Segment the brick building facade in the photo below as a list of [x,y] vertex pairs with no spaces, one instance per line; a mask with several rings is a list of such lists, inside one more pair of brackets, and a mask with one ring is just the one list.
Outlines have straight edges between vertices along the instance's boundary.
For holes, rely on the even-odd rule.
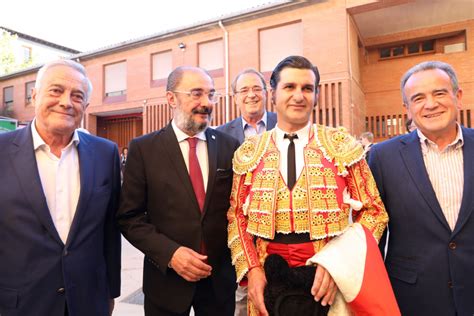
[[[403,133],[405,118],[399,88],[400,77],[410,67],[424,60],[439,60],[451,63],[458,73],[460,85],[464,91],[464,104],[459,120],[464,125],[471,126],[474,113],[474,54],[472,48],[474,44],[474,4],[468,0],[383,0],[320,0],[314,1],[275,3],[200,24],[161,33],[73,57],[86,67],[94,89],[84,124],[90,132],[116,141],[120,147],[126,146],[131,138],[160,128],[167,124],[171,114],[165,100],[166,75],[174,68],[181,65],[192,65],[204,67],[212,74],[217,89],[223,96],[215,108],[213,125],[219,125],[239,115],[232,101],[230,82],[241,69],[251,67],[261,71],[269,78],[270,72],[279,60],[291,54],[300,54],[310,59],[320,69],[321,79],[319,102],[313,113],[313,121],[332,126],[346,126],[355,136],[366,130],[373,131],[378,141]],[[35,80],[37,69],[31,69],[0,77],[0,100],[4,99],[3,92],[6,87],[14,87],[14,117],[24,122],[30,121],[34,115],[34,108],[25,101],[25,84]],[[457,4],[452,11],[453,2]]]

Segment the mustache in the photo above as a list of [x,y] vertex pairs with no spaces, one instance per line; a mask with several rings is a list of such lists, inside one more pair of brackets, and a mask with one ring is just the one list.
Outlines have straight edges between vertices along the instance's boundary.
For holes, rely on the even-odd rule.
[[192,113],[195,114],[212,114],[212,108],[207,107],[203,106],[201,106],[192,110]]

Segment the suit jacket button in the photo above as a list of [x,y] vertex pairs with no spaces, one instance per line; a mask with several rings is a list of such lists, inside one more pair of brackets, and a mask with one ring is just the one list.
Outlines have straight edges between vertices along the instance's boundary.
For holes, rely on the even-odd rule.
[[58,289],[57,292],[59,294],[64,294],[65,293],[65,289],[62,287]]
[[449,244],[449,248],[452,250],[456,249],[457,246],[455,242],[450,242]]

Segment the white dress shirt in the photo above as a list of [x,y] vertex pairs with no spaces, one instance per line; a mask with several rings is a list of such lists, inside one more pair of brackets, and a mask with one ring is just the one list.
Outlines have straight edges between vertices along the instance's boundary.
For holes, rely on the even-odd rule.
[[457,126],[458,133],[454,141],[446,147],[443,151],[439,151],[438,146],[427,138],[418,128],[417,131],[420,140],[423,157],[426,169],[440,206],[452,231],[457,221],[463,196],[464,180],[463,157],[463,146],[464,142],[460,126]]
[[49,146],[44,141],[39,134],[35,126],[36,120],[34,120],[31,126],[36,161],[43,190],[52,219],[58,233],[62,241],[66,243],[70,229],[76,210],[80,193],[80,183],[79,160],[77,147],[80,141],[76,130],[69,144],[61,150],[61,157],[59,158],[52,153]]
[[[311,123],[307,122],[309,123],[303,128],[295,132],[290,133],[293,134],[297,134],[299,138],[294,139],[295,149],[296,173],[296,183],[304,167],[304,149],[309,141],[309,136]],[[288,146],[290,143],[289,139],[285,139],[283,135],[289,134],[278,127],[280,126],[277,125],[274,132],[276,145],[280,153],[280,162],[279,169],[282,176],[286,184],[287,182],[287,166]]]
[[[193,136],[193,137],[198,138],[197,146],[196,147],[197,155],[202,174],[203,176],[204,190],[207,191],[208,178],[209,170],[208,158],[207,143],[206,136],[204,131],[203,131]],[[186,166],[189,175],[189,144],[187,140],[190,136],[181,130],[177,126],[173,119],[171,124],[177,138]]]
[[254,135],[261,134],[267,130],[266,125],[267,127],[267,112],[265,111],[262,117],[256,124],[256,128],[255,128],[247,122],[243,116],[242,117],[242,124],[245,138],[247,138]]

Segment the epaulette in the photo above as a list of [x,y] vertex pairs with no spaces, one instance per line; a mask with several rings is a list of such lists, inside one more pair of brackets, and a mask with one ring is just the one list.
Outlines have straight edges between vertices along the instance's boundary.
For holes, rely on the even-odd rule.
[[333,162],[338,171],[338,175],[345,176],[349,173],[346,168],[350,166],[364,158],[364,150],[362,146],[355,138],[350,135],[344,127],[334,128],[320,125],[316,125],[315,128],[318,133],[315,133],[316,139],[326,159]]
[[270,130],[259,135],[255,135],[248,138],[242,144],[237,150],[234,154],[233,161],[233,170],[235,174],[241,175],[254,170],[257,166],[264,154],[272,134]]

